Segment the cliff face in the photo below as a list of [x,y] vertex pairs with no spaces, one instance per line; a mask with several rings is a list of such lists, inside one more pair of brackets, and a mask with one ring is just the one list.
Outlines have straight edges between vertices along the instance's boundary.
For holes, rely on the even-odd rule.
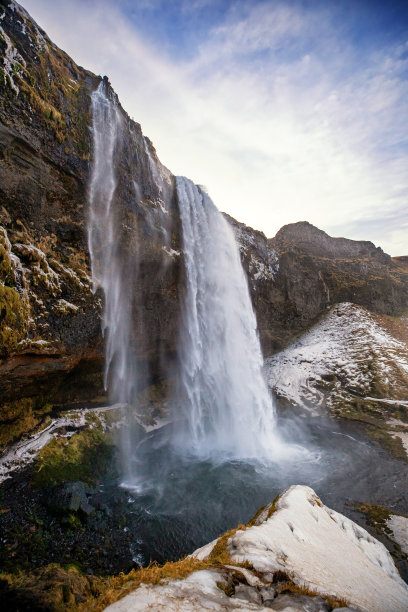
[[242,260],[247,273],[254,306],[257,316],[261,342],[266,356],[285,346],[300,332],[309,327],[326,308],[340,302],[352,302],[381,314],[399,316],[408,309],[408,275],[404,258],[392,258],[370,242],[333,238],[307,222],[301,222],[284,226],[274,238],[268,240],[265,235],[227,217],[234,229],[240,248]]
[[[89,387],[93,393],[99,393],[100,385],[95,381],[94,372],[100,370],[101,348],[99,325],[100,301],[92,296],[86,245],[85,208],[90,146],[90,93],[98,84],[98,78],[73,63],[69,57],[52,44],[45,34],[17,4],[0,2],[0,46],[2,57],[0,80],[0,250],[1,270],[0,301],[1,322],[0,341],[0,389],[2,421],[10,425],[13,436],[35,424],[50,395],[55,396],[68,373],[77,369],[83,373],[67,394],[68,400],[80,393],[81,383]],[[12,425],[16,416],[21,420],[18,427]]]
[[[104,394],[102,378],[104,351],[101,329],[102,295],[92,293],[87,230],[87,207],[92,149],[92,121],[91,94],[103,80],[77,65],[57,47],[16,2],[0,1],[0,298],[0,421],[8,432],[1,444],[36,425],[55,404],[102,398]],[[128,284],[137,289],[134,327],[140,353],[153,377],[159,375],[160,364],[175,349],[178,272],[178,260],[166,246],[177,240],[173,177],[160,165],[151,142],[143,137],[140,125],[130,120],[119,104],[123,128],[123,137],[116,153],[116,165],[120,168],[115,196],[120,211],[121,243],[125,260],[127,251],[138,249],[138,271],[127,270]],[[165,187],[158,185],[157,172],[167,172],[168,180]],[[136,203],[132,190],[135,182],[141,192]],[[142,301],[145,305],[142,323],[138,317]],[[142,326],[150,331],[148,335],[140,332]],[[166,202],[166,211],[157,203]],[[106,89],[115,97],[107,81]]]
[[[92,120],[91,95],[103,79],[76,65],[64,52],[57,48],[18,3],[0,0],[0,395],[0,422],[10,425],[3,443],[36,425],[56,404],[103,398],[103,339],[101,333],[102,295],[92,293],[87,231],[88,195],[92,155]],[[248,279],[265,356],[283,347],[302,330],[308,327],[327,306],[340,301],[351,301],[383,314],[398,315],[407,307],[408,270],[404,258],[394,260],[370,243],[335,239],[305,222],[283,227],[272,240],[227,216],[235,231]],[[153,382],[166,376],[174,359],[178,332],[179,294],[183,284],[180,226],[174,177],[161,165],[149,140],[143,136],[140,125],[130,120],[118,103],[122,124],[120,141],[115,152],[116,181],[115,205],[124,273],[133,302],[132,344],[136,347],[136,356]],[[116,96],[105,79],[106,90],[115,101]]]

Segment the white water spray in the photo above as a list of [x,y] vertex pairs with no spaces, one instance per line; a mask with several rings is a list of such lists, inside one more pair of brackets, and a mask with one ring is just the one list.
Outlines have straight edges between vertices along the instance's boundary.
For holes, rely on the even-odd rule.
[[107,98],[103,80],[92,96],[94,156],[89,193],[89,218],[88,233],[94,291],[101,287],[104,294],[103,332],[106,344],[105,355],[105,388],[110,387],[110,395],[114,401],[126,403],[131,397],[135,373],[129,345],[129,331],[131,323],[131,301],[124,286],[125,280],[119,252],[117,218],[113,205],[117,183],[115,172],[115,153],[122,131],[122,120],[116,101]]
[[222,455],[231,458],[248,458],[265,459],[280,455],[283,446],[276,432],[273,403],[262,373],[263,359],[257,331],[256,320],[233,231],[206,193],[186,178],[177,177],[177,189],[183,232],[183,245],[186,274],[186,289],[184,297],[179,351],[180,355],[180,387],[177,391],[178,405],[182,407],[185,420],[177,423],[176,442],[181,448],[202,457]]

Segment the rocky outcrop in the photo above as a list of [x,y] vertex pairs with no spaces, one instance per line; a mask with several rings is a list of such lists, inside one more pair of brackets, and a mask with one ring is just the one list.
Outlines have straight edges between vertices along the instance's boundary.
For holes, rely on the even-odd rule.
[[259,511],[246,527],[241,526],[193,553],[192,557],[208,565],[179,581],[172,580],[158,585],[143,584],[136,590],[106,609],[110,611],[173,610],[258,610],[329,611],[335,608],[363,612],[404,612],[408,605],[408,586],[401,579],[391,557],[383,545],[351,520],[325,506],[311,488],[303,486],[292,486],[273,502]]
[[340,302],[352,302],[381,314],[399,316],[408,309],[408,272],[403,258],[392,258],[370,242],[333,238],[307,222],[294,223],[283,227],[274,238],[268,240],[263,233],[251,229],[227,216],[234,229],[240,247],[242,260],[247,273],[264,354],[268,355],[284,347],[300,332],[309,327],[326,308]]
[[407,320],[372,313],[360,306],[350,303],[343,303],[332,307],[307,331],[285,349],[266,359],[265,368],[268,384],[280,402],[309,410],[316,414],[330,413],[334,416],[363,422],[369,433],[381,441],[396,455],[408,459],[408,329]]

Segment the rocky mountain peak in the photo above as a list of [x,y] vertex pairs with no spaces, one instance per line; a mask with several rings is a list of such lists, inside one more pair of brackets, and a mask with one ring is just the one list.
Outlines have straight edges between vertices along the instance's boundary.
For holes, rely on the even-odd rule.
[[391,260],[390,256],[383,252],[381,248],[375,246],[371,241],[357,241],[339,237],[332,237],[322,230],[319,229],[308,222],[303,221],[286,225],[281,228],[276,235],[270,242],[272,247],[281,249],[293,245],[298,249],[308,254],[320,257],[335,258],[366,258],[377,261],[384,264],[389,264]]

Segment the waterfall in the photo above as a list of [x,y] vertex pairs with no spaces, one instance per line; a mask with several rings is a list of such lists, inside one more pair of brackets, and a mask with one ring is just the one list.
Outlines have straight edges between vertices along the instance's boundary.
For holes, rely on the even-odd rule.
[[[280,443],[276,431],[273,404],[262,374],[263,360],[247,283],[232,230],[205,192],[187,179],[178,177],[176,183],[182,229],[186,287],[180,288],[182,293],[177,368],[172,372],[174,393],[169,403],[173,423],[171,441],[174,450],[201,458],[220,456],[228,458],[272,458],[279,454]],[[112,401],[123,405],[126,426],[122,427],[121,445],[125,483],[137,482],[140,459],[137,449],[140,441],[140,428],[135,422],[139,391],[149,386],[149,377],[142,367],[138,351],[147,334],[159,334],[158,329],[143,329],[150,284],[137,284],[139,269],[139,249],[143,247],[143,263],[159,252],[168,259],[166,222],[171,218],[163,198],[168,202],[172,179],[165,169],[157,165],[142,134],[126,124],[116,99],[103,80],[92,96],[94,156],[89,189],[89,243],[94,291],[101,289],[104,297],[103,330],[105,341],[105,385]],[[129,227],[129,218],[142,225]],[[122,165],[129,159],[133,160],[131,166]],[[131,185],[133,191],[122,192]],[[151,238],[145,240],[146,230]]]
[[182,324],[179,343],[180,383],[177,391],[178,409],[182,411],[184,418],[177,423],[176,444],[199,456],[213,456],[219,454],[234,458],[270,458],[278,454],[278,449],[281,445],[275,429],[275,415],[272,400],[262,373],[263,359],[257,331],[256,320],[233,231],[205,192],[184,177],[177,177],[177,190],[183,233],[183,247],[185,263],[186,283],[182,312]]
[[[115,170],[117,166],[116,160],[123,137],[123,120],[119,110],[117,100],[108,94],[103,80],[98,88],[92,95],[94,156],[89,189],[89,207],[88,236],[94,293],[101,288],[104,298],[102,329],[105,341],[105,362],[104,385],[109,394],[111,401],[121,405],[124,418],[130,423],[131,406],[138,390],[138,380],[141,374],[136,371],[136,360],[131,338],[133,300],[132,285],[126,272],[130,269],[134,278],[138,270],[137,252],[133,253],[130,262],[120,247],[121,227],[119,212],[114,204],[118,181]],[[121,427],[120,440],[122,467],[125,478],[133,479],[133,468],[130,460],[135,438],[133,426]],[[139,189],[136,182],[134,188],[136,195]]]
[[116,402],[127,403],[132,396],[133,382],[135,377],[134,366],[129,345],[129,331],[131,323],[131,301],[124,285],[126,279],[123,273],[123,262],[121,261],[118,242],[119,231],[116,213],[113,206],[117,184],[117,178],[115,174],[115,157],[116,149],[122,135],[122,120],[116,100],[111,100],[106,94],[104,81],[92,95],[94,156],[89,191],[89,213],[88,234],[94,292],[100,287],[104,295],[104,308],[102,328],[105,339],[105,389],[109,386],[111,398]]

